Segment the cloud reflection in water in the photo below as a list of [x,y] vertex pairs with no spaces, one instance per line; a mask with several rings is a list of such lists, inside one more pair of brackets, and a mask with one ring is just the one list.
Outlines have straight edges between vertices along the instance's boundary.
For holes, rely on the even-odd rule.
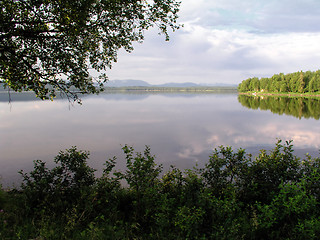
[[307,148],[316,151],[320,148],[320,126],[319,121],[311,118],[307,119],[300,119],[287,115],[280,115],[267,111],[258,111],[243,107],[238,101],[237,94],[204,94],[200,95],[186,94],[127,95],[123,94],[102,94],[98,96],[85,97],[82,107],[77,105],[70,108],[67,101],[59,100],[52,102],[32,101],[22,102],[13,102],[11,112],[7,102],[1,102],[0,151],[1,151],[0,172],[4,182],[8,179],[14,179],[20,169],[32,169],[32,160],[39,159],[50,161],[61,150],[74,146],[91,152],[90,165],[98,169],[102,169],[104,160],[115,155],[119,157],[119,168],[125,165],[121,152],[121,145],[127,144],[132,145],[138,151],[143,151],[145,145],[149,145],[158,162],[167,166],[173,164],[179,167],[192,167],[196,162],[202,165],[207,161],[212,149],[221,145],[253,149],[274,145],[277,138],[285,140],[294,139],[294,148]]

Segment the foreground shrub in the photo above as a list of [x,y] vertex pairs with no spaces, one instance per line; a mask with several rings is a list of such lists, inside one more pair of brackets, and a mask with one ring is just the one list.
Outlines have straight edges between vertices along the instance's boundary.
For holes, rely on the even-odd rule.
[[21,172],[24,181],[19,189],[0,190],[0,238],[5,239],[316,239],[320,232],[320,210],[319,206],[320,188],[320,160],[307,155],[303,161],[294,155],[292,141],[282,143],[279,139],[274,149],[269,152],[262,149],[257,157],[253,157],[242,149],[235,151],[230,147],[220,147],[214,150],[205,167],[182,170],[172,167],[167,173],[162,173],[162,166],[157,165],[149,147],[146,147],[143,153],[135,152],[133,148],[128,146],[123,147],[128,169],[120,172],[114,170],[117,159],[115,157],[106,161],[102,176],[97,179],[94,174],[95,170],[86,165],[90,153],[84,151],[80,151],[75,147],[59,153],[55,159],[56,166],[49,170],[41,160],[34,161],[34,169],[29,173]]

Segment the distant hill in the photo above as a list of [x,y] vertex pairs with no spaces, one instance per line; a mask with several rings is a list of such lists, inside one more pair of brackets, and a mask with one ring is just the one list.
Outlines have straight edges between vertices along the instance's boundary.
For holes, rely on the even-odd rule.
[[[216,83],[213,84],[203,83],[198,84],[190,82],[178,83],[174,83],[154,84],[149,84],[147,81],[129,79],[127,80],[113,80],[109,81],[104,85],[107,87],[115,87],[113,88],[122,87],[178,87],[182,88],[193,87],[235,87],[238,85],[234,84]],[[8,91],[8,89],[4,89],[3,83],[0,83],[0,91]]]
[[190,82],[178,83],[173,83],[155,84],[153,85],[141,80],[134,80],[128,79],[130,80],[115,80],[109,81],[104,85],[107,87],[181,87],[201,87],[206,86],[235,87],[238,85],[234,84],[225,84],[223,83],[207,84],[204,83],[200,84]]
[[167,83],[159,85],[155,85],[153,86],[160,87],[196,87],[201,85],[190,82],[186,82],[184,83]]
[[131,87],[136,86],[141,87],[148,86],[152,86],[152,85],[144,81],[140,80],[111,80],[113,81],[109,81],[104,85],[107,87]]
[[0,91],[6,91],[8,90],[4,88],[4,84],[2,83],[0,83]]
[[239,85],[237,84],[233,84],[221,83],[217,83],[209,84],[203,83],[205,84],[200,84],[201,86],[205,86],[220,87],[236,87]]

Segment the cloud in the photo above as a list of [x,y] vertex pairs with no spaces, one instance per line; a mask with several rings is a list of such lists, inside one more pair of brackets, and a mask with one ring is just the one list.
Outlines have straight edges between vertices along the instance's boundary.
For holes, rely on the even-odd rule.
[[294,0],[290,2],[286,0],[280,1],[245,0],[241,1],[231,0],[218,0],[214,1],[204,0],[183,0],[181,6],[180,21],[186,26],[171,35],[171,41],[165,42],[163,37],[159,37],[155,29],[146,33],[146,41],[142,44],[137,44],[133,53],[129,54],[120,51],[119,61],[109,73],[111,79],[140,79],[152,83],[193,81],[191,82],[210,83],[221,82],[237,84],[248,77],[259,76],[271,76],[276,73],[282,72],[286,73],[298,71],[317,70],[320,59],[320,24],[320,1],[314,0],[303,1]]
[[268,1],[260,0],[245,0],[241,1],[233,0],[224,0],[208,1],[203,0],[198,3],[191,0],[186,0],[182,2],[181,12],[182,16],[182,21],[190,21],[197,19],[198,24],[204,26],[209,26],[217,28],[243,28],[250,29],[256,32],[270,33],[281,32],[318,32],[320,27],[317,23],[320,19],[320,2],[316,0],[309,0],[305,1],[297,0],[281,0],[283,1],[273,0]]
[[302,1],[296,0],[292,1],[286,0],[281,1],[271,1],[262,9],[260,14],[264,17],[256,24],[256,28],[260,28],[267,32],[319,32],[320,28],[319,24],[316,23],[320,21],[320,2],[316,0],[312,0]]

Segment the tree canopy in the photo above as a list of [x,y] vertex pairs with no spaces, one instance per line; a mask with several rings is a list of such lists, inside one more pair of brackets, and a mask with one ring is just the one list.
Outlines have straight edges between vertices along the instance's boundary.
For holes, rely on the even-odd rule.
[[[169,39],[168,32],[169,28],[174,31],[180,27],[177,21],[180,2],[173,0],[0,0],[0,81],[7,87],[15,91],[34,91],[37,97],[43,99],[54,98],[58,92],[63,92],[70,98],[78,100],[78,93],[99,93],[107,79],[105,72],[117,59],[117,51],[122,48],[129,52],[133,50],[133,42],[142,42],[144,38],[144,31],[154,26],[158,27],[160,33],[164,34],[167,40]],[[92,78],[89,73],[91,69],[100,73],[98,77]]]
[[320,70],[312,72],[312,71],[303,72],[303,71],[285,74],[283,73],[275,74],[269,78],[260,78],[255,77],[244,80],[238,85],[239,92],[245,92],[252,91],[259,92],[257,91],[264,92],[273,92],[284,93],[288,92],[297,93],[314,93],[320,91]]

